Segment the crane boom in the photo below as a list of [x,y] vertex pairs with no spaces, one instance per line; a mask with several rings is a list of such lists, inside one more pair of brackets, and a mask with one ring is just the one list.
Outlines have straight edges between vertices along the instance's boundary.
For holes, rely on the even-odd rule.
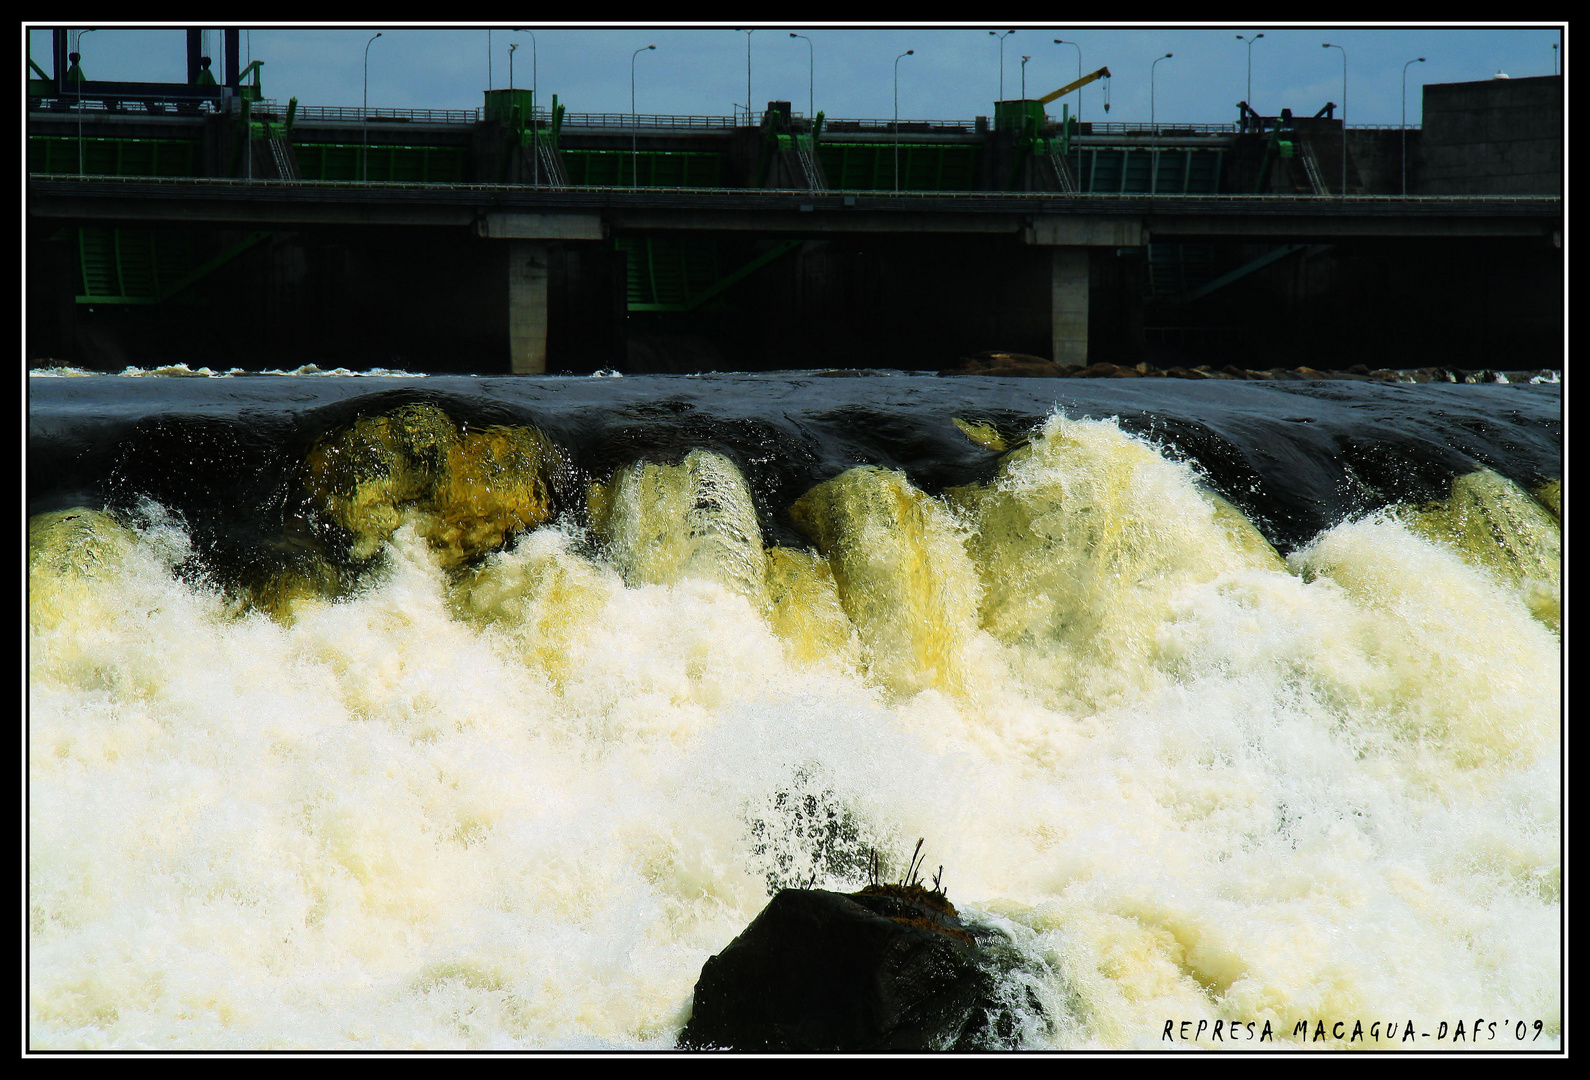
[[1110,78],[1110,71],[1105,67],[1087,75],[1039,99],[1039,103],[1044,105],[1072,91],[1077,90],[1100,78]]

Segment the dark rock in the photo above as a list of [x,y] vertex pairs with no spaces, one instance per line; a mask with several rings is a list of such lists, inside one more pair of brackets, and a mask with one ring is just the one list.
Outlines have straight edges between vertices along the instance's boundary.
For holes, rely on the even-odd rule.
[[992,980],[980,965],[981,949],[943,895],[917,886],[875,885],[855,894],[799,889],[782,889],[739,937],[705,963],[695,990],[692,1016],[678,1038],[681,1048],[751,1051],[928,1051],[987,1044]]
[[959,375],[986,375],[1028,377],[1061,377],[1071,373],[1071,369],[1064,368],[1047,359],[1033,355],[992,351],[986,351],[961,359],[938,373],[942,376]]
[[1247,379],[1251,377],[1251,373],[1244,369],[1231,365],[1227,365],[1220,369],[1220,373],[1224,374],[1235,379]]
[[1087,366],[1075,372],[1076,377],[1099,378],[1097,377],[1113,377],[1118,371],[1122,370],[1112,363],[1098,362]]
[[1365,364],[1355,364],[1345,369],[1348,373],[1365,376],[1370,375],[1370,371]]

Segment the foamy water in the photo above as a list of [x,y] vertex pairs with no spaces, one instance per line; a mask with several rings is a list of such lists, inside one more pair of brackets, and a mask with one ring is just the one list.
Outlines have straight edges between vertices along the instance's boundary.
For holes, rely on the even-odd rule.
[[1532,519],[1510,562],[1407,511],[1342,522],[1284,561],[1190,470],[1106,422],[1054,419],[988,483],[933,500],[887,469],[857,468],[807,493],[793,513],[817,549],[767,548],[734,465],[711,453],[627,469],[592,495],[594,536],[548,525],[470,570],[450,573],[416,521],[398,528],[361,591],[338,600],[299,599],[275,619],[173,576],[189,541],[156,507],[118,525],[97,514],[35,518],[30,567],[30,1043],[35,1047],[274,1048],[664,1048],[673,1046],[703,962],[745,928],[778,885],[858,886],[871,846],[902,862],[918,835],[958,908],[1012,938],[1041,1008],[1020,1016],[1024,1047],[1162,1047],[1166,1021],[1270,1021],[1278,1039],[1237,1048],[1367,1044],[1295,1039],[1294,1024],[1542,1021],[1538,1042],[1499,1037],[1479,1049],[1539,1048],[1560,1043],[1560,643],[1540,598],[1561,555],[1553,518]]

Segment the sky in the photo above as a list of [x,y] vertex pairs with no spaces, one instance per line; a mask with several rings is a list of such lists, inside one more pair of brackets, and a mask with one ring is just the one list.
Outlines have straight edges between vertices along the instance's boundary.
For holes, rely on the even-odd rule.
[[[371,107],[459,109],[479,107],[484,89],[509,86],[511,44],[513,85],[538,87],[545,100],[555,92],[571,112],[630,112],[632,61],[636,112],[727,116],[747,103],[747,41],[750,47],[750,99],[758,111],[770,100],[788,100],[803,115],[810,101],[831,118],[888,118],[897,112],[901,119],[963,120],[992,113],[996,98],[1021,96],[1024,55],[1026,97],[1041,97],[1078,77],[1079,52],[1054,38],[1078,44],[1083,73],[1109,66],[1110,112],[1104,114],[1104,81],[1092,82],[1081,94],[1082,119],[1165,123],[1232,122],[1248,92],[1250,46],[1236,35],[1264,34],[1251,47],[1252,104],[1262,113],[1311,115],[1327,102],[1346,103],[1348,124],[1400,124],[1405,62],[1425,57],[1407,69],[1406,121],[1419,123],[1421,84],[1554,74],[1553,44],[1565,42],[1565,28],[1552,24],[1495,27],[1286,24],[1162,26],[1004,24],[993,26],[868,26],[773,24],[706,26],[526,26],[532,33],[474,25],[267,26],[232,23],[242,28],[244,60],[262,60],[264,96],[283,102],[295,95],[303,105],[357,106],[363,101],[366,45],[378,30],[383,35],[368,48],[368,102]],[[186,69],[185,24],[100,24],[78,44],[88,79],[182,82]],[[25,26],[31,59],[50,71],[49,30]],[[219,57],[219,29],[206,30],[207,54]]]

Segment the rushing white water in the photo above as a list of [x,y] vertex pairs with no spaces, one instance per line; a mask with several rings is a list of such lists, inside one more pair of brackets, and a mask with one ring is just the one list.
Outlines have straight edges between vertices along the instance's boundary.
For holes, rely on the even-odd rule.
[[[1540,613],[1539,588],[1395,512],[1340,524],[1284,562],[1191,472],[1106,422],[1054,419],[986,485],[935,501],[885,469],[854,469],[807,494],[793,512],[821,554],[763,547],[748,494],[726,458],[694,453],[678,466],[635,466],[592,494],[596,539],[543,527],[470,570],[450,573],[415,520],[392,532],[381,566],[355,595],[251,615],[173,575],[188,539],[155,508],[122,525],[94,513],[40,517],[30,528],[29,1042],[35,1047],[360,1048],[671,1047],[703,962],[745,928],[778,884],[859,885],[869,845],[902,858],[919,835],[958,908],[1012,937],[1043,1008],[1020,1017],[1026,1047],[1162,1047],[1167,1021],[1271,1022],[1277,1039],[1202,1046],[1378,1045],[1293,1036],[1297,1022],[1406,1024],[1541,1020],[1539,1041],[1478,1041],[1479,1049],[1538,1048],[1560,1042],[1560,641]],[[1560,565],[1554,521],[1542,517],[1528,558],[1507,565]]]

